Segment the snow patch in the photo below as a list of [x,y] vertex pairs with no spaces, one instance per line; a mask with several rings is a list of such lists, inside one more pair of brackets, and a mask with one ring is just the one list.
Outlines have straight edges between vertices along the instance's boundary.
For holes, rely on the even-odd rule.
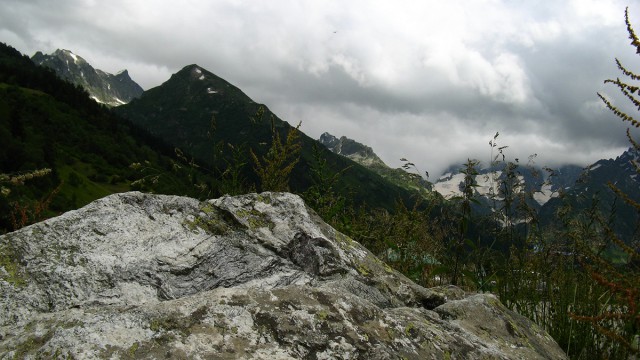
[[552,198],[559,196],[558,192],[552,190],[552,185],[550,184],[544,184],[543,186],[542,184],[540,191],[535,192],[533,193],[533,197],[536,202],[542,206]]
[[75,63],[78,63],[78,56],[73,53],[70,51],[68,52],[69,56],[73,58]]
[[591,171],[592,171],[602,166],[600,165],[602,164],[596,164],[588,169]]
[[198,68],[197,67],[193,70],[198,74],[200,74],[203,72]]
[[433,185],[433,189],[439,193],[447,199],[449,199],[456,196],[460,196],[462,194],[460,190],[460,185],[464,180],[464,174],[457,174],[453,175],[449,174],[445,174],[439,179],[448,179],[440,182],[440,180]]
[[204,74],[203,76],[202,74],[199,78],[199,80],[204,80],[205,78]]
[[499,179],[502,173],[500,170],[495,172],[489,173],[485,175],[476,175],[475,180],[478,186],[476,190],[479,194],[483,196],[491,194],[498,194],[498,187]]
[[90,98],[99,103],[104,104],[105,104],[105,103],[96,97],[94,96],[90,96]]
[[214,90],[210,87],[208,88],[207,89],[207,93],[210,94],[215,94],[219,92],[215,90]]
[[[438,179],[438,181],[433,185],[433,189],[439,193],[444,197],[448,199],[453,197],[462,195],[460,188],[464,180],[465,175],[461,173],[456,174],[446,173]],[[478,195],[487,197],[492,194],[497,195],[499,190],[500,177],[502,174],[501,170],[492,173],[476,175],[475,180],[477,186],[474,188]],[[524,176],[518,176],[518,183],[514,189],[514,192],[520,192],[524,190]]]

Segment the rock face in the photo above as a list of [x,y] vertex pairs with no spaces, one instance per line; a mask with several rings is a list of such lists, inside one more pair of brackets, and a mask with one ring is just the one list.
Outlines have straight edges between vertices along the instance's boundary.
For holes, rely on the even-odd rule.
[[295,194],[269,193],[220,198],[203,202],[189,198],[132,193],[109,196],[80,209],[0,237],[0,358],[170,358],[357,359],[562,359],[566,357],[552,339],[530,321],[506,309],[494,296],[485,294],[468,295],[456,288],[423,289],[381,262],[362,246],[325,224]]
[[129,77],[128,70],[123,70],[114,75],[92,67],[86,60],[70,51],[58,49],[50,55],[46,55],[39,51],[32,57],[32,61],[37,64],[48,67],[54,70],[58,76],[75,84],[83,87],[95,101],[111,106],[117,106],[125,104],[142,95],[143,89]]
[[344,136],[338,138],[325,131],[320,137],[318,141],[332,152],[350,159],[377,173],[388,181],[398,186],[412,191],[416,191],[426,199],[433,199],[432,186],[429,182],[417,174],[408,172],[400,168],[393,169],[383,162],[375,153],[372,148]]
[[374,165],[388,167],[374,152],[371,148],[344,136],[338,139],[338,138],[326,132],[320,136],[318,141],[334,153],[347,157],[364,166],[369,167]]

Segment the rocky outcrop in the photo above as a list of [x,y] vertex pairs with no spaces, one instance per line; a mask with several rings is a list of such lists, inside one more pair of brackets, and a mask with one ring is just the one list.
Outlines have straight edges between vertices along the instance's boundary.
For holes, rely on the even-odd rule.
[[318,141],[334,153],[344,156],[366,167],[378,166],[381,167],[388,167],[374,152],[373,149],[356,141],[343,136],[338,139],[338,138],[326,132],[320,136]]
[[[419,193],[424,199],[431,200],[436,196],[432,191],[432,185],[420,175],[406,170],[416,170],[407,165],[407,168],[391,168],[380,159],[375,153],[372,148],[344,136],[338,138],[325,131],[320,137],[318,141],[333,153],[343,156],[375,172],[386,180],[402,188]],[[402,162],[407,159],[401,159]],[[407,162],[405,164],[413,164]]]
[[59,49],[52,54],[46,55],[39,51],[31,58],[34,63],[51,68],[59,77],[84,88],[95,101],[111,106],[119,106],[125,104],[142,95],[143,89],[135,82],[130,77],[127,70],[123,70],[114,75],[92,67],[86,60],[70,51]]
[[566,356],[547,334],[525,318],[506,309],[492,294],[465,294],[455,287],[423,289],[383,263],[360,245],[327,225],[297,196],[285,193],[266,193],[222,198],[201,202],[191,198],[133,193],[111,195],[79,209],[0,237],[0,358],[168,358],[359,359],[562,359]]

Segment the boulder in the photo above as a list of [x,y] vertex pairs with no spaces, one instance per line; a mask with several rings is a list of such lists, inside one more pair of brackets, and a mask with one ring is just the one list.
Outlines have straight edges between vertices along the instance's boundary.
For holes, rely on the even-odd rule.
[[495,296],[488,294],[466,294],[456,287],[422,288],[385,264],[358,243],[327,225],[296,195],[285,193],[262,193],[200,201],[191,198],[130,192],[108,196],[84,207],[0,237],[0,358],[155,358],[348,359],[563,359],[567,357],[549,335],[530,321],[504,307]]

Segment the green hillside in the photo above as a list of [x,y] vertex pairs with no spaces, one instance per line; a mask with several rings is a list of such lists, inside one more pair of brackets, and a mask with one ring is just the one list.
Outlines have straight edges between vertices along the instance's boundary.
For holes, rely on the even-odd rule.
[[[117,113],[166,142],[181,149],[201,163],[218,168],[226,166],[229,153],[216,154],[213,145],[222,142],[244,150],[244,158],[250,162],[243,169],[243,174],[256,189],[261,189],[253,170],[248,153],[250,149],[259,155],[265,155],[272,141],[271,118],[282,139],[292,128],[291,124],[281,120],[265,106],[254,102],[238,88],[208,71],[196,65],[188,65],[163,84],[144,93],[142,97],[115,109]],[[301,133],[302,149],[301,158],[291,174],[290,189],[301,194],[313,184],[312,167],[314,163],[313,146],[318,146],[320,157],[326,162],[329,172],[342,174],[336,189],[353,199],[355,203],[391,209],[397,200],[411,201],[412,193],[387,181],[379,175],[348,159],[334,154],[309,137]],[[256,115],[261,108],[265,112],[261,115]]]
[[[0,145],[0,174],[6,174],[2,185],[8,195],[0,197],[0,233],[15,228],[14,222],[33,221],[82,206],[91,201],[111,193],[146,188],[142,181],[131,187],[132,182],[144,177],[143,167],[150,174],[161,175],[153,188],[159,192],[196,195],[187,173],[173,173],[171,158],[162,154],[158,149],[165,149],[167,155],[172,150],[137,129],[88,97],[85,91],[56,77],[52,71],[34,65],[28,57],[23,56],[13,48],[2,44],[0,48]],[[51,169],[47,175],[15,184],[17,177],[38,169]],[[142,164],[137,169],[130,167],[134,163]]]

